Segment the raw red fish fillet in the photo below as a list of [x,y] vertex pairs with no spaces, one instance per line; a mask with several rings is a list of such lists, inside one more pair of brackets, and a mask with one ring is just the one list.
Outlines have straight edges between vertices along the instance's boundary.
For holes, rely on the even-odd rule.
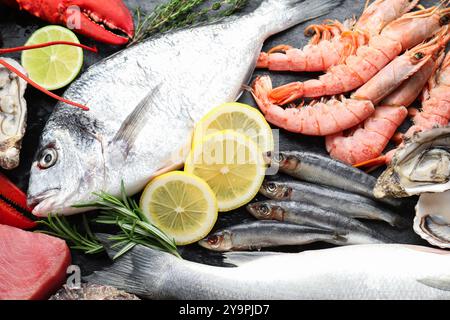
[[66,277],[66,270],[71,262],[71,258],[69,249],[64,241],[57,238],[42,234],[29,232],[5,225],[0,225],[0,300],[30,300],[45,299],[49,298],[52,293],[59,289],[64,282]]

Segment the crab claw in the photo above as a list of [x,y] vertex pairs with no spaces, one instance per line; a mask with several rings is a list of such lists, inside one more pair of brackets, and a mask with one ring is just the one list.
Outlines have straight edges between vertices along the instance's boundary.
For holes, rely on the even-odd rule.
[[92,0],[44,0],[40,1],[30,0],[7,0],[9,1],[16,2],[20,9],[25,10],[38,17],[51,23],[58,24],[63,24],[74,31],[98,41],[114,45],[125,45],[134,35],[134,23],[131,13],[122,0],[109,0],[106,6],[104,1]]

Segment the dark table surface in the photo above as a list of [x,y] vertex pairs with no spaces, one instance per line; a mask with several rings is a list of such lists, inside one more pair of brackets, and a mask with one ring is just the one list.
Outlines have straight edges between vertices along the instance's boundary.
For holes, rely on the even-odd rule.
[[[26,98],[28,102],[28,125],[21,155],[21,163],[19,168],[8,172],[2,171],[23,190],[27,189],[30,166],[36,151],[40,134],[55,104],[54,100],[33,89],[27,89]],[[28,14],[11,10],[0,5],[0,47],[11,47],[23,45],[31,34],[46,23],[30,16]],[[280,150],[294,150],[307,149],[325,153],[324,138],[313,138],[285,132],[280,133]],[[303,24],[270,38],[265,45],[265,50],[279,44],[289,44],[302,48],[309,40],[302,34],[306,24]],[[373,222],[367,222],[368,225],[401,243],[426,244],[409,228],[405,230],[394,229],[383,223]],[[330,14],[307,23],[318,23],[326,18],[343,20],[360,14],[364,8],[365,0],[345,0],[343,5]],[[221,265],[220,254],[208,252],[194,244],[180,249],[183,256],[187,259],[209,264]],[[81,42],[88,45],[97,45],[100,50],[100,54],[85,53],[84,69],[115,52],[121,48],[102,45],[84,37],[80,37]],[[80,265],[84,274],[96,269],[109,262],[105,256],[99,255],[93,257],[73,252],[74,263]],[[245,210],[241,209],[220,216],[216,228],[253,220]],[[318,76],[314,74],[271,73],[275,85],[301,80]],[[146,11],[150,12],[156,5],[165,2],[162,0],[127,0],[126,2],[130,9],[140,6]],[[276,250],[293,252],[328,247],[324,244],[317,244],[300,247],[278,248]],[[399,214],[412,219],[414,215],[414,198],[406,202],[405,207]],[[241,97],[240,101],[255,106],[254,100],[246,93]],[[252,11],[258,4],[260,0],[251,0],[249,6],[243,11]],[[422,5],[429,6],[438,2],[437,0],[422,0]],[[20,54],[13,54],[9,56],[20,60]],[[255,76],[266,72],[256,71]],[[406,123],[402,129],[405,130],[410,124]],[[56,92],[62,95],[65,89]],[[373,173],[378,176],[380,171]],[[263,197],[257,196],[257,200]]]

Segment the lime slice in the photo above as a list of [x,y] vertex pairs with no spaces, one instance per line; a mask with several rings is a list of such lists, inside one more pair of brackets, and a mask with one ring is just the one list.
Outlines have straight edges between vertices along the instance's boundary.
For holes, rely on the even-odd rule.
[[196,242],[209,234],[217,220],[218,214],[217,202],[214,194],[206,182],[195,176],[184,172],[172,172],[156,178],[145,189],[141,197],[140,206],[144,214],[148,217],[149,221],[166,233],[170,237],[174,239],[177,245],[186,245]]
[[216,108],[209,112],[196,126],[194,137],[194,145],[201,142],[206,135],[216,133],[225,130],[232,130],[245,135],[252,139],[260,148],[262,152],[274,151],[274,141],[272,131],[269,125],[262,114],[256,109],[244,104],[238,103],[227,103]]
[[254,198],[263,183],[266,167],[263,156],[258,146],[250,139],[243,135],[231,130],[227,130],[206,136],[202,142],[194,147],[185,164],[185,171],[193,174],[201,178],[207,182],[216,195],[220,212],[227,212],[233,210],[246,204]]
[[[79,73],[83,64],[83,52],[81,48],[65,45],[58,45],[44,48],[25,51],[22,54],[22,64],[31,79],[43,87],[48,90],[55,90],[65,87],[73,81]],[[78,43],[80,42],[73,32],[63,27],[51,25],[40,29],[33,33],[25,45],[33,45],[56,41],[66,41]]]

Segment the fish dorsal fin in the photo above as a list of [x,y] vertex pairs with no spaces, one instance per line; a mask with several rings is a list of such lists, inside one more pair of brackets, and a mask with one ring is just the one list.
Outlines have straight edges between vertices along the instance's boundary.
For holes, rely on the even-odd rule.
[[268,257],[272,256],[276,256],[284,253],[274,252],[227,252],[222,255],[223,257],[223,262],[234,266],[238,267],[257,260]]
[[152,89],[148,95],[143,98],[135,108],[128,116],[123,122],[120,128],[117,132],[112,141],[111,144],[118,145],[123,153],[125,158],[127,157],[129,152],[132,148],[139,134],[145,125],[148,119],[149,110],[158,93],[159,94],[160,84]]

